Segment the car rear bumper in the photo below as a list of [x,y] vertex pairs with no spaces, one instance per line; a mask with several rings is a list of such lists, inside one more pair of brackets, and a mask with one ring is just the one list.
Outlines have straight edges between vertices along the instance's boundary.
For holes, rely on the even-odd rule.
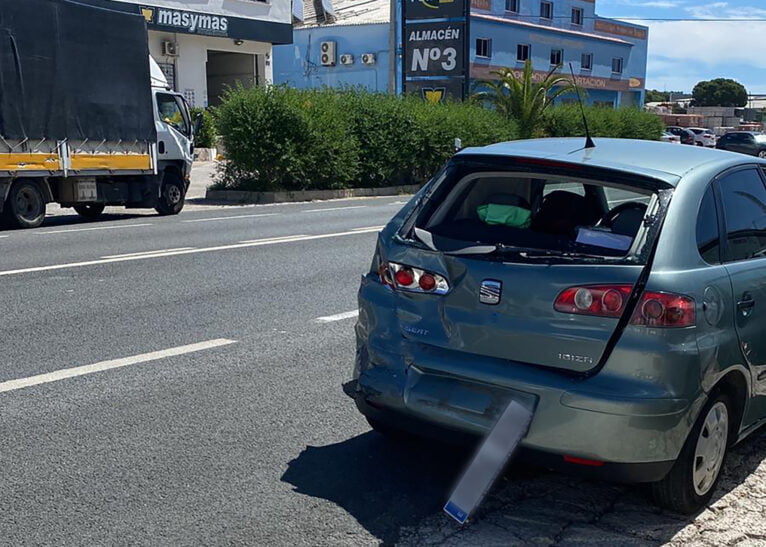
[[[601,465],[594,465],[595,462],[579,463],[565,460],[562,454],[538,449],[523,443],[514,458],[524,463],[589,478],[629,483],[645,483],[658,481],[665,477],[675,462],[674,460],[634,463],[605,462]],[[448,427],[399,410],[372,405],[357,391],[357,380],[352,380],[343,385],[344,392],[354,400],[358,409],[363,415],[393,428],[407,432],[417,436],[448,444],[476,447],[482,437],[473,431]]]
[[[420,435],[441,437],[446,430],[448,439],[464,442],[483,437],[510,400],[521,401],[535,410],[529,430],[521,445],[521,454],[528,454],[548,467],[577,471],[611,480],[642,482],[659,480],[668,472],[686,440],[704,396],[692,401],[686,399],[629,397],[623,394],[589,392],[579,383],[564,374],[522,365],[507,373],[503,386],[449,374],[447,365],[435,372],[428,362],[414,363],[410,351],[406,360],[401,355],[371,350],[363,342],[359,349],[353,382],[344,385],[344,391],[353,398],[361,414]],[[596,467],[576,465],[564,460],[564,456],[602,463]],[[441,366],[448,357],[439,354]]]

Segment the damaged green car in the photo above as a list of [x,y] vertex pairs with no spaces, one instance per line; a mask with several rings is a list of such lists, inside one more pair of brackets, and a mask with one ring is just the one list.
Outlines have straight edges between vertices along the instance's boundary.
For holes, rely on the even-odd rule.
[[462,150],[404,207],[380,234],[372,263],[360,286],[356,360],[352,380],[343,386],[375,430],[455,438],[484,436],[511,399],[535,410],[518,455],[553,468],[580,472],[611,480],[651,483],[657,503],[686,514],[700,509],[711,499],[728,449],[764,423],[766,409],[766,162],[734,153],[644,141],[596,139],[596,148],[583,148],[581,139],[543,139]]

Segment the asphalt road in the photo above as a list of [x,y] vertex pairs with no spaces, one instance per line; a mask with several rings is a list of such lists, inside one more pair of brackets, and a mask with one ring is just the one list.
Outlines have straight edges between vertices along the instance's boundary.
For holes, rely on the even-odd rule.
[[395,445],[372,432],[339,388],[350,375],[354,352],[353,319],[359,276],[369,265],[377,230],[400,208],[405,197],[250,207],[190,207],[177,217],[119,212],[86,224],[61,209],[36,230],[0,232],[0,340],[3,346],[0,391],[0,544],[280,545],[455,544],[468,545],[549,544],[706,544],[765,539],[766,436],[758,435],[734,451],[714,508],[691,520],[653,510],[640,488],[623,487],[511,466],[471,526],[461,530],[439,512],[448,491],[461,470],[468,453],[430,444]]

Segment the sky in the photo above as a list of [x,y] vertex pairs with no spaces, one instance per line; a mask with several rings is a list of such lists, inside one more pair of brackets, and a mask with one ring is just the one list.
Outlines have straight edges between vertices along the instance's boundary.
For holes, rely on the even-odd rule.
[[[698,81],[721,77],[735,79],[744,85],[751,94],[766,94],[766,59],[762,44],[766,43],[766,0],[733,0],[707,3],[699,0],[596,0],[597,15],[608,17],[691,19],[690,21],[630,21],[650,27],[647,89],[690,92]],[[703,19],[762,19],[764,21],[702,21]]]

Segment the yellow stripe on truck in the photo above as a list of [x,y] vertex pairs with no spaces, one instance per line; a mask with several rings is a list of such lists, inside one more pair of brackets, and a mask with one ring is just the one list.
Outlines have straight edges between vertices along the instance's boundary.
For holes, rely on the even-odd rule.
[[152,170],[151,158],[149,155],[127,154],[110,155],[104,154],[73,154],[70,158],[71,170]]
[[0,154],[0,171],[56,171],[60,169],[61,165],[59,157],[55,154],[33,153],[14,153],[12,154]]

